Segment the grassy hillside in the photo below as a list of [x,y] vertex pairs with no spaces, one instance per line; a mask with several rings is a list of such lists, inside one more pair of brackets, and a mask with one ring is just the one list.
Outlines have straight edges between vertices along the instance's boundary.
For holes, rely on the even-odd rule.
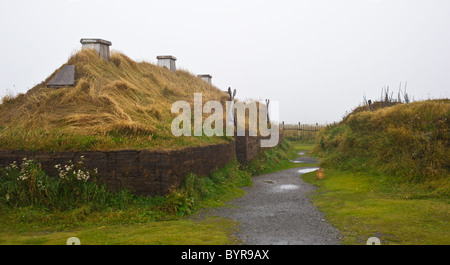
[[175,148],[181,146],[213,143],[227,140],[225,138],[211,137],[174,137],[170,130],[170,125],[174,117],[178,115],[170,113],[171,105],[178,100],[185,100],[193,105],[194,93],[203,93],[203,102],[210,100],[225,102],[228,98],[227,94],[188,72],[179,69],[175,74],[164,68],[145,62],[136,62],[121,53],[112,53],[110,62],[103,60],[93,51],[84,50],[75,54],[68,60],[67,64],[76,66],[76,79],[77,83],[75,87],[49,88],[44,85],[56,74],[58,70],[41,83],[28,91],[15,97],[5,97],[0,106],[0,149],[49,150],[95,150],[157,148]]
[[324,158],[321,165],[347,170],[370,172],[378,176],[380,181],[386,182],[384,187],[407,189],[412,196],[421,197],[448,197],[450,192],[449,175],[450,163],[449,142],[450,137],[449,130],[450,100],[431,100],[398,105],[373,111],[359,111],[349,114],[341,123],[329,126],[318,134],[315,151]]

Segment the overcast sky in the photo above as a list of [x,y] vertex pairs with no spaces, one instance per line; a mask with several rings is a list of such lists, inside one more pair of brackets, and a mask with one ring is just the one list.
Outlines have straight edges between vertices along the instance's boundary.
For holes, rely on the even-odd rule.
[[177,66],[195,74],[210,73],[213,84],[224,90],[229,87],[237,89],[237,98],[269,99],[280,102],[280,119],[288,123],[328,123],[341,120],[342,116],[362,102],[364,94],[369,99],[380,98],[381,86],[390,86],[396,93],[400,83],[407,81],[407,91],[416,99],[447,98],[450,86],[450,0],[193,0],[161,0],[157,1],[117,0],[0,0],[0,95],[23,93],[46,78],[56,69],[66,62],[71,54],[81,49],[80,38],[102,38],[112,42],[111,49],[121,51],[133,59],[156,63],[156,55],[172,55],[178,57]]

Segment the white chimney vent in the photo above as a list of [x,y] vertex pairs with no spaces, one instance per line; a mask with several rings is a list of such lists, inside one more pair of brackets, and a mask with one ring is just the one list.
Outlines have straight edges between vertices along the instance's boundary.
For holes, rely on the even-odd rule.
[[202,75],[198,75],[198,77],[207,82],[210,84],[212,84],[212,80],[211,82],[212,76],[208,74],[200,74]]
[[113,44],[109,41],[108,41],[101,39],[81,39],[80,41],[82,45],[82,49],[92,49],[96,51],[102,59],[104,59],[108,61],[110,61],[110,51],[109,47]]
[[175,61],[178,59],[176,57],[169,55],[166,55],[162,56],[157,56],[158,62],[158,66],[162,66],[167,68],[168,69],[173,72],[176,72],[176,65]]

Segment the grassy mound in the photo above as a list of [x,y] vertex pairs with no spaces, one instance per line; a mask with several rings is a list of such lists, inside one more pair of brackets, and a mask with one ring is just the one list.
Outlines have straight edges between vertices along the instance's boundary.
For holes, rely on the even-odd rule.
[[224,140],[216,137],[203,137],[177,138],[172,135],[170,125],[176,114],[170,113],[171,105],[178,100],[185,100],[193,106],[194,93],[202,93],[204,102],[211,100],[225,102],[228,98],[227,94],[188,72],[181,70],[173,73],[166,69],[146,62],[136,62],[121,53],[112,53],[110,62],[101,59],[94,51],[84,50],[73,55],[66,64],[76,66],[76,87],[48,88],[45,84],[56,74],[58,70],[41,83],[31,89],[25,94],[21,94],[16,97],[4,97],[0,108],[0,149],[46,150],[98,150],[131,148],[136,149],[170,147],[204,144]]
[[393,183],[408,183],[414,185],[428,196],[448,196],[450,191],[449,178],[450,158],[449,151],[450,100],[431,100],[406,104],[399,104],[394,106],[373,111],[360,111],[349,114],[341,123],[329,126],[318,134],[315,151],[324,157],[322,164],[346,170],[348,169],[373,172],[381,176],[390,176],[386,178]]

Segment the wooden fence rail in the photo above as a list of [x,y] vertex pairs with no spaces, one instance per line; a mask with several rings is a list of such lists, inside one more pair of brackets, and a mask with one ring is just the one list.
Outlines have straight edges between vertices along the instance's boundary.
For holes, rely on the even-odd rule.
[[316,135],[319,130],[326,127],[326,125],[321,125],[317,123],[315,124],[301,124],[300,122],[297,124],[285,124],[283,120],[280,126],[282,128],[285,137],[297,137],[305,139],[314,139]]

